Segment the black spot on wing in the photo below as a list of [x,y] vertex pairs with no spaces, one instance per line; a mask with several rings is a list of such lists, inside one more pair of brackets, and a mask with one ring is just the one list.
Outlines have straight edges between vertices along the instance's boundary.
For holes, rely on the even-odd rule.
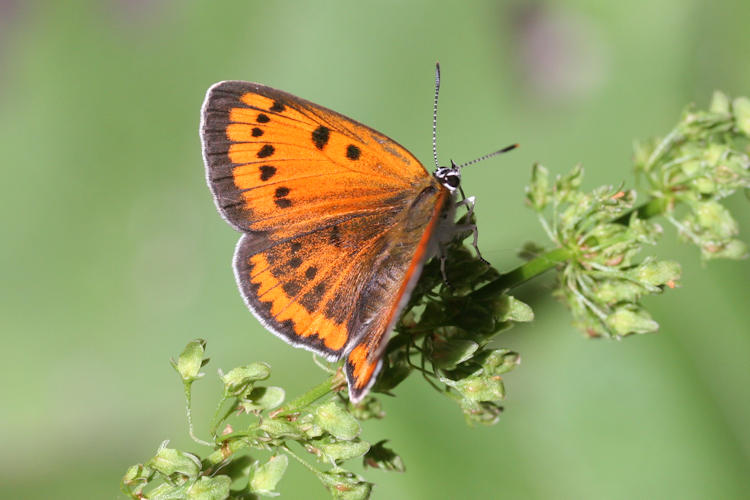
[[305,293],[301,298],[299,302],[306,310],[311,311],[317,310],[326,290],[325,284],[321,282],[322,283],[317,284],[313,289]]
[[273,105],[271,106],[270,111],[275,112],[282,112],[286,109],[284,105],[280,102],[278,101],[274,101]]
[[313,280],[317,273],[317,268],[313,266],[309,266],[305,272],[306,279]]
[[295,297],[301,291],[302,287],[300,284],[294,281],[289,281],[291,282],[283,283],[282,287],[285,293],[290,297]]
[[292,202],[286,197],[290,192],[289,188],[285,187],[278,187],[275,192],[275,202],[278,207],[283,208],[287,208],[291,206]]
[[257,156],[259,158],[265,158],[270,156],[274,154],[275,150],[275,149],[272,145],[268,144],[266,144],[258,151]]
[[271,120],[270,119],[267,115],[263,113],[259,113],[256,119],[257,122],[260,123],[267,123]]
[[302,259],[299,257],[293,257],[293,258],[289,260],[289,266],[294,269],[298,268],[302,263]]
[[260,128],[256,127],[254,127],[251,132],[252,136],[254,137],[258,137],[262,136],[264,132]]
[[349,145],[347,148],[346,153],[347,158],[354,161],[359,159],[361,152],[359,148],[357,146],[353,145]]
[[330,130],[326,127],[321,125],[312,132],[312,139],[317,149],[322,150],[328,142],[330,135]]
[[265,165],[259,167],[260,173],[261,173],[260,177],[261,181],[266,181],[268,180],[275,175],[277,169],[273,166]]

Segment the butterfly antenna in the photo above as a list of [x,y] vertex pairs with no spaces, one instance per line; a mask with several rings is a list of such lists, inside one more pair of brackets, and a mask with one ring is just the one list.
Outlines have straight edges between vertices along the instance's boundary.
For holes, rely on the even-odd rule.
[[459,169],[479,162],[492,157],[512,150],[520,146],[518,144],[513,144],[499,150],[486,155],[480,157],[468,162],[458,165]]
[[435,80],[435,92],[434,96],[433,117],[432,144],[433,148],[433,152],[435,167],[439,168],[438,158],[436,144],[437,115],[438,98],[440,85],[440,68],[439,63],[436,63]]

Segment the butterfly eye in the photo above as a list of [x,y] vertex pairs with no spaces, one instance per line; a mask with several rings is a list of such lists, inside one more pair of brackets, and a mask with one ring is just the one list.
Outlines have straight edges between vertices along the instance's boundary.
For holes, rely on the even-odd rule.
[[453,175],[446,177],[446,182],[451,188],[455,188],[459,186],[460,182],[460,180],[459,176]]

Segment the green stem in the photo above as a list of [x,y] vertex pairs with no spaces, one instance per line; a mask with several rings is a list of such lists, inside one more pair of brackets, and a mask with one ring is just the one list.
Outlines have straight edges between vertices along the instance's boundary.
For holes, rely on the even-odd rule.
[[556,248],[537,257],[517,268],[509,272],[503,274],[495,280],[478,289],[471,294],[472,298],[480,299],[495,295],[504,291],[515,287],[526,281],[535,277],[553,268],[557,265],[572,258],[574,254],[573,251],[567,248]]
[[652,198],[651,200],[629,211],[613,221],[615,223],[627,225],[633,213],[637,213],[639,218],[644,219],[648,219],[663,214],[667,209],[669,201],[667,198]]
[[308,391],[270,414],[272,418],[291,414],[296,412],[343,385],[346,382],[342,371],[338,371],[320,384],[312,388]]
[[186,403],[186,413],[188,425],[189,435],[196,443],[212,447],[213,443],[208,442],[197,437],[194,433],[194,429],[192,417],[192,394],[191,389],[193,381],[191,380],[187,382],[183,382],[185,399]]

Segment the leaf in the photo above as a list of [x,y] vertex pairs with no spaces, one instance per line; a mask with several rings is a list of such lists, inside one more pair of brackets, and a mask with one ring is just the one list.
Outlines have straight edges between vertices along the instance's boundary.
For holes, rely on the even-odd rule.
[[341,403],[336,400],[332,400],[316,408],[315,414],[315,421],[325,430],[335,437],[342,440],[351,440],[358,436],[361,430],[359,423],[346,410]]
[[530,185],[527,187],[526,194],[527,200],[536,211],[540,212],[544,210],[548,202],[549,180],[549,172],[545,167],[538,163],[533,165]]
[[474,353],[478,350],[479,344],[471,340],[451,338],[446,340],[434,340],[431,356],[433,363],[437,368],[449,370],[455,368],[458,364],[471,358]]
[[286,471],[288,464],[288,457],[283,454],[271,456],[267,463],[259,465],[259,462],[255,462],[250,470],[248,487],[250,492],[263,496],[271,497],[280,495],[274,490]]
[[285,398],[285,392],[282,388],[274,386],[267,387],[256,387],[239,403],[245,411],[259,411],[272,409],[281,405]]
[[735,117],[737,128],[744,134],[750,138],[750,100],[746,97],[738,97],[732,103],[732,110]]
[[270,365],[261,362],[259,363],[254,363],[244,366],[235,368],[231,370],[226,374],[221,376],[224,385],[228,394],[236,394],[240,392],[247,386],[256,381],[264,380],[270,377]]
[[188,343],[176,361],[172,360],[171,364],[180,375],[185,382],[191,382],[204,375],[198,371],[210,360],[202,358],[205,352],[206,341],[202,339],[197,339]]
[[510,305],[507,317],[502,319],[505,319],[518,322],[529,322],[534,320],[534,314],[531,307],[523,302],[511,296],[508,296],[510,300]]
[[176,449],[161,447],[156,454],[146,465],[150,467],[161,474],[168,477],[178,474],[190,478],[196,478],[201,470],[201,462],[198,457],[190,453],[180,451]]
[[656,331],[659,327],[658,323],[651,318],[650,314],[641,308],[633,307],[620,307],[607,317],[607,325],[617,334],[623,336],[635,333],[639,334],[644,333],[648,333]]
[[336,462],[348,460],[364,455],[370,448],[370,443],[357,439],[351,441],[347,441],[330,443],[322,443],[313,446],[319,450],[318,456],[325,462]]
[[384,446],[387,440],[382,440],[371,446],[369,451],[364,455],[363,462],[364,467],[376,468],[389,471],[405,472],[405,467],[400,456],[398,455],[390,449]]
[[372,491],[373,485],[357,475],[340,469],[336,469],[326,472],[319,472],[316,474],[330,492],[332,497],[337,500],[365,500],[369,498]]
[[186,499],[191,500],[223,500],[229,498],[230,490],[231,480],[228,476],[222,475],[211,477],[200,477],[187,491]]

